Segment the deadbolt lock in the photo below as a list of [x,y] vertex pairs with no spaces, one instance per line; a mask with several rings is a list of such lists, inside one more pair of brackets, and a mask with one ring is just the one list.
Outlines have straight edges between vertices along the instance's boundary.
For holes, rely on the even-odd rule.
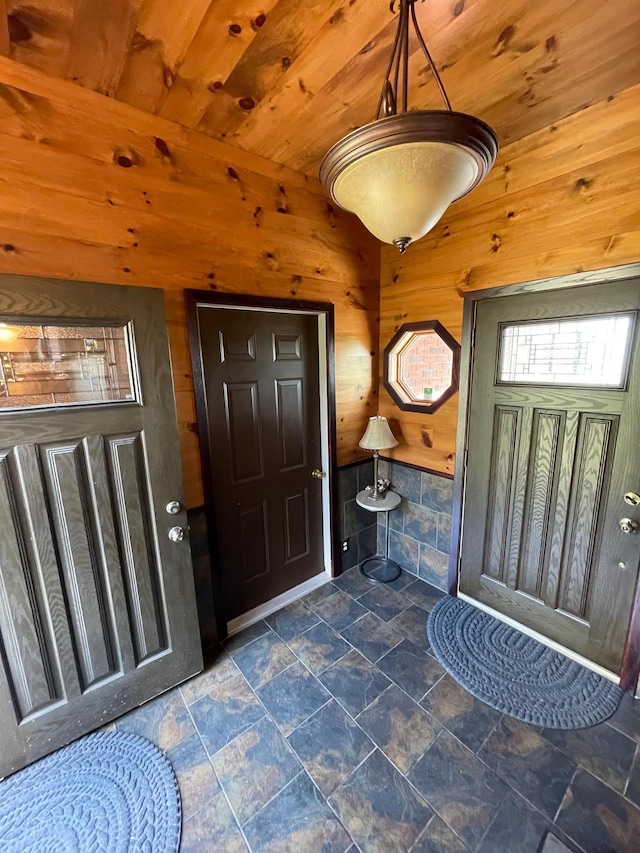
[[632,506],[636,506],[640,505],[640,497],[637,493],[631,492],[627,492],[624,496],[624,501],[628,504]]
[[171,541],[176,543],[183,541],[185,537],[185,533],[184,528],[179,526],[175,526],[170,529],[168,533],[168,537]]
[[167,504],[165,509],[168,514],[174,515],[179,513],[181,509],[181,505],[179,501],[173,500],[168,503]]
[[619,522],[620,529],[623,533],[628,534],[635,533],[638,527],[638,523],[632,519],[628,518],[622,518]]

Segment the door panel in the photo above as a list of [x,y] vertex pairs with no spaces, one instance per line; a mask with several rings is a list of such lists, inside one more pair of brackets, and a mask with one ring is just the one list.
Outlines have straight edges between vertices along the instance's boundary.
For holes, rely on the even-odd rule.
[[[155,290],[5,277],[0,280],[0,315],[19,337],[0,343],[0,530],[0,775],[4,775],[120,715],[197,672],[202,664],[188,539],[175,544],[166,537],[170,525],[186,525],[186,511],[170,516],[164,509],[169,500],[183,500],[174,403],[162,294]],[[22,376],[39,376],[38,388],[23,388]],[[128,328],[128,355],[120,329]]]
[[[538,360],[528,378],[526,364],[518,364],[520,382],[504,381],[499,350],[504,326],[545,318],[580,318],[626,311],[633,321],[640,304],[640,284],[636,281],[480,301],[477,308],[462,542],[460,590],[616,673],[620,668],[640,558],[639,538],[621,533],[618,520],[629,513],[622,495],[640,486],[640,429],[637,414],[640,409],[640,350],[632,334],[627,350],[628,372],[621,370],[622,380],[611,380],[611,387],[578,387],[593,381],[587,366],[578,364],[576,353],[583,359],[587,344],[577,346],[562,334],[544,340],[531,357]],[[562,382],[545,381],[544,363],[564,372]],[[571,385],[571,370],[584,372]]]
[[310,475],[321,463],[317,316],[277,312],[225,309],[199,305],[198,310],[202,365],[206,393],[207,415],[221,573],[226,619],[234,618],[323,571],[322,485]]

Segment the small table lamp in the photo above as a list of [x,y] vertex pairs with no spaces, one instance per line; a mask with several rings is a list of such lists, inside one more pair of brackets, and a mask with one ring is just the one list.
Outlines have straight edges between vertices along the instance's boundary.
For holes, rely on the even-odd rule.
[[370,492],[369,497],[374,500],[380,500],[385,496],[378,491],[378,466],[379,450],[391,448],[398,444],[388,424],[386,417],[377,415],[370,418],[367,427],[363,436],[358,445],[364,449],[373,451],[374,471],[374,482]]

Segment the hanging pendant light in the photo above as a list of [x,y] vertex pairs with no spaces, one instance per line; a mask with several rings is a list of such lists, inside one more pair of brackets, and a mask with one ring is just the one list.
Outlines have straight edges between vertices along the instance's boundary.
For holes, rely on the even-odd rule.
[[[320,179],[327,192],[340,207],[356,214],[371,233],[383,242],[396,245],[403,254],[409,244],[421,238],[434,227],[451,203],[468,193],[483,180],[495,161],[499,145],[495,133],[488,125],[473,116],[453,111],[446,93],[418,25],[414,0],[400,0],[398,26],[378,105],[376,120],[350,133],[335,144],[325,156],[320,169]],[[409,25],[410,21],[442,95],[447,110],[424,110],[408,112]]]

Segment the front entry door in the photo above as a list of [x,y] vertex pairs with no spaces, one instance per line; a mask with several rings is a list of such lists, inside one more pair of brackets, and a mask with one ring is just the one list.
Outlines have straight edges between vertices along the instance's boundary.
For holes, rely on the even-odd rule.
[[640,280],[483,300],[477,306],[468,439],[468,459],[463,520],[460,591],[615,673],[619,673],[633,599],[640,553],[640,535],[625,531],[640,521],[640,508],[624,502],[625,493],[640,493],[640,347],[637,342]]
[[198,305],[198,317],[207,412],[207,426],[213,478],[213,492],[225,617],[230,620],[290,589],[324,570],[323,550],[322,481],[312,475],[322,467],[319,382],[318,323],[317,315],[249,310],[227,309]]
[[[188,537],[172,542],[167,535],[172,527],[186,530],[174,400],[162,292],[149,289],[3,276],[0,280],[0,777],[11,772],[137,706],[200,670],[202,662]],[[169,501],[178,501],[176,514],[165,511]]]

